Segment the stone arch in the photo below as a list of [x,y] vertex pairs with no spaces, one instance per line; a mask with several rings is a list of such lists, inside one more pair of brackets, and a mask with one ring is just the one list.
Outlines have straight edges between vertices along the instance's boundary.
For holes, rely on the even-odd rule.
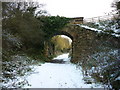
[[[52,37],[59,35],[64,35],[68,37],[72,40],[71,47],[72,45],[71,52],[72,50],[71,54],[71,58],[72,58],[73,50],[73,41],[74,37],[69,33],[65,31],[58,31],[52,35],[51,36],[50,38],[52,39]],[[46,52],[46,56],[50,56],[55,54],[53,54],[54,52],[55,51],[50,49],[53,49],[54,46],[49,45],[49,42],[48,44],[48,48],[47,49],[49,50],[45,50],[48,52]]]
[[[72,55],[71,62],[76,63],[79,61],[83,61],[85,62],[89,56],[96,52],[98,49],[99,48],[102,46],[114,46],[118,47],[119,45],[119,36],[118,38],[108,35],[107,35],[103,33],[99,33],[95,31],[81,27],[77,25],[70,25],[72,24],[68,25],[64,27],[60,30],[59,30],[50,37],[51,39],[53,36],[60,35],[65,35],[71,38],[72,42]],[[107,43],[102,43],[102,42],[106,42]],[[109,45],[107,44],[110,43]]]
[[67,36],[72,40],[73,40],[73,36],[69,33],[65,31],[59,31],[55,33],[51,36],[53,37],[57,35],[63,35]]

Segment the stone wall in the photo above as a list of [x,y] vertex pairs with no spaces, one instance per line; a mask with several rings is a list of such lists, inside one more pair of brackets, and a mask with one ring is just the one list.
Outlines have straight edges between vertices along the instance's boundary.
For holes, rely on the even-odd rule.
[[115,37],[104,33],[98,33],[94,31],[92,31],[88,29],[78,27],[77,30],[76,34],[77,32],[77,34],[75,38],[73,39],[75,39],[73,43],[73,57],[71,61],[71,62],[75,63],[81,60],[82,61],[87,59],[85,58],[87,58],[91,55],[101,51],[101,48],[105,48],[107,47],[114,48],[118,48],[116,49],[120,48],[119,44],[120,40],[120,38]]

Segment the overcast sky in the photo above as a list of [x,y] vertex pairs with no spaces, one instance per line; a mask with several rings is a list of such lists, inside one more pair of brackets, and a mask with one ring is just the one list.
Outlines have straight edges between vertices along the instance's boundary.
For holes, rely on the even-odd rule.
[[60,15],[58,16],[73,17],[82,17],[89,18],[98,16],[102,16],[111,11],[114,8],[111,8],[111,2],[112,4],[113,0],[36,0],[39,1],[41,3],[46,4],[46,6],[44,8],[53,16]]

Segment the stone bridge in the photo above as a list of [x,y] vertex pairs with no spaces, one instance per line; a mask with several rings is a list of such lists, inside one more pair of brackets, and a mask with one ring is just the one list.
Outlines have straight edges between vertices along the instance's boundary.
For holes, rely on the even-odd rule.
[[[82,27],[77,24],[70,24],[68,25],[67,25],[61,30],[54,34],[53,36],[58,35],[65,35],[71,38],[72,40],[72,57],[71,62],[76,63],[81,60],[85,59],[85,58],[90,56],[90,55],[95,53],[101,49],[101,47],[109,47],[120,48],[119,44],[120,40],[120,38],[119,37],[115,37],[115,36],[103,33],[99,33],[96,31],[94,31],[90,29],[88,29],[84,27]],[[47,52],[49,51],[48,49]]]

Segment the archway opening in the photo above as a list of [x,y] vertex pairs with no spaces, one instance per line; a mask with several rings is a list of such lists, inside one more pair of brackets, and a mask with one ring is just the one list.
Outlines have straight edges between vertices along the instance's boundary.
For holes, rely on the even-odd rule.
[[61,35],[57,34],[59,35],[54,35],[51,39],[49,46],[49,51],[48,49],[49,53],[49,56],[56,56],[60,55],[65,54],[69,55],[69,57],[72,57],[72,53],[73,49],[72,51],[73,45],[72,41],[74,41],[71,39],[74,39],[66,35],[61,34],[63,35],[59,34]]

